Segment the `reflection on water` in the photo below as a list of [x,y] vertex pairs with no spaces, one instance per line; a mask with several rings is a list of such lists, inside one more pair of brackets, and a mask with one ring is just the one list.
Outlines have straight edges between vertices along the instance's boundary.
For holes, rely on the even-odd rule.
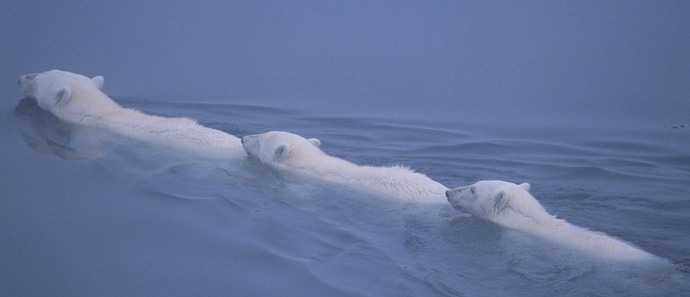
[[249,158],[237,162],[199,157],[119,137],[92,128],[65,124],[43,111],[29,98],[16,105],[15,114],[21,137],[5,131],[4,140],[26,143],[9,152],[24,160],[22,172],[30,172],[31,178],[18,178],[4,187],[8,196],[0,202],[5,213],[0,221],[4,240],[1,271],[11,285],[0,288],[2,295],[196,296],[257,295],[382,296],[580,296],[584,295],[673,296],[688,294],[686,265],[690,264],[685,250],[690,241],[686,234],[690,201],[686,201],[690,176],[690,156],[682,143],[690,137],[677,129],[628,130],[610,126],[617,136],[585,130],[564,136],[542,125],[540,137],[512,133],[511,127],[481,129],[467,123],[423,122],[390,118],[345,117],[329,118],[262,106],[157,103],[132,99],[120,100],[121,104],[155,114],[193,117],[203,124],[238,136],[278,129],[322,139],[325,152],[362,164],[382,165],[403,164],[422,172],[450,187],[483,179],[502,179],[533,183],[533,191],[549,211],[574,223],[622,238],[674,263],[655,267],[621,264],[593,259],[443,207],[425,207],[382,199],[350,189],[279,174]]
[[28,98],[23,98],[15,108],[15,114],[23,119],[21,123],[25,126],[22,130],[22,135],[27,144],[33,149],[40,152],[54,154],[61,158],[68,160],[90,159],[102,156],[97,147],[97,137],[92,138],[91,141],[83,139],[80,133],[80,127],[61,121],[50,113],[41,109],[38,105],[35,100]]

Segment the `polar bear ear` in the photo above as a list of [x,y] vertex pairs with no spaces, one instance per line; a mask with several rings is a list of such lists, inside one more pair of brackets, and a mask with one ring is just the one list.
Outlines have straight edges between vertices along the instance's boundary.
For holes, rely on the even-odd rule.
[[316,147],[319,148],[321,144],[321,141],[319,139],[315,138],[309,138],[311,139],[307,139],[307,141]]
[[71,96],[71,91],[67,88],[63,88],[57,92],[54,105],[56,106],[61,105],[62,105],[68,102]]
[[102,76],[96,76],[92,78],[91,79],[91,80],[98,89],[102,89],[104,85],[104,77]]
[[531,187],[532,186],[528,183],[523,183],[518,186],[522,187],[525,190],[529,192]]
[[289,152],[289,147],[286,145],[281,145],[275,150],[274,155],[273,161],[277,161],[285,159],[288,156]]
[[497,212],[501,212],[507,206],[508,202],[508,198],[503,191],[500,191],[496,196],[494,200],[494,210]]

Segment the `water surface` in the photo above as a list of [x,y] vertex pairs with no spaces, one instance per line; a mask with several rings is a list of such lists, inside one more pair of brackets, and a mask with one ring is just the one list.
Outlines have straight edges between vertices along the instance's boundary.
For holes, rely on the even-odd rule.
[[[389,1],[337,2],[289,1],[59,1],[29,0],[4,2],[0,11],[0,199],[0,296],[687,296],[690,237],[690,100],[690,26],[688,1],[441,1],[411,2]],[[23,97],[17,84],[19,75],[57,68],[90,76],[105,75],[105,92],[125,106],[164,116],[188,116],[205,125],[239,136],[279,129],[321,139],[325,152],[363,165],[407,165],[452,188],[488,178],[531,183],[533,192],[548,211],[575,224],[623,239],[669,261],[666,267],[625,265],[592,260],[448,209],[446,205],[427,208],[278,174],[251,160],[215,160],[60,122]]]
[[8,295],[180,296],[185,295],[224,296],[228,294],[351,296],[493,296],[497,295],[564,296],[602,295],[677,296],[687,293],[688,240],[690,157],[684,145],[690,136],[686,130],[663,127],[607,127],[605,131],[580,127],[564,136],[559,127],[530,127],[530,138],[511,127],[477,127],[471,123],[360,117],[326,117],[293,110],[261,106],[156,102],[131,98],[118,100],[122,105],[161,115],[192,115],[203,124],[237,135],[262,132],[276,127],[322,140],[325,152],[362,164],[377,165],[403,164],[424,173],[450,187],[464,185],[480,179],[500,179],[533,183],[533,192],[550,212],[578,225],[617,236],[669,261],[670,265],[654,266],[604,261],[572,252],[454,211],[446,205],[421,206],[361,193],[354,189],[288,176],[271,170],[253,160],[213,160],[123,138],[102,131],[66,124],[39,109],[31,99],[20,101],[7,123],[6,138],[14,157],[6,160],[17,172],[3,186],[3,233],[5,238],[2,271],[10,285],[3,288]]

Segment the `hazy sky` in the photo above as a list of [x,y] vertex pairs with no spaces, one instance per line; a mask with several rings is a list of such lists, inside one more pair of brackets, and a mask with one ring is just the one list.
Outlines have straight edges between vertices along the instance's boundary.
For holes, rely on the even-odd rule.
[[182,101],[244,102],[287,105],[310,110],[370,114],[394,112],[422,116],[477,114],[488,117],[505,114],[550,115],[557,117],[577,117],[583,113],[626,118],[669,118],[669,122],[690,121],[690,1],[280,1],[25,1],[4,1],[0,14],[1,91],[6,97],[20,98],[16,77],[21,74],[57,68],[89,75],[103,74],[106,78],[106,91],[111,95]]

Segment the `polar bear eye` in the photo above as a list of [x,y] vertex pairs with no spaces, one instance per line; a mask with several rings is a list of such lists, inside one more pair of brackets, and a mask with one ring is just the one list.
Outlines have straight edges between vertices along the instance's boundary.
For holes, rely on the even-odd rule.
[[470,190],[471,194],[475,194],[476,192],[474,187],[471,187]]

